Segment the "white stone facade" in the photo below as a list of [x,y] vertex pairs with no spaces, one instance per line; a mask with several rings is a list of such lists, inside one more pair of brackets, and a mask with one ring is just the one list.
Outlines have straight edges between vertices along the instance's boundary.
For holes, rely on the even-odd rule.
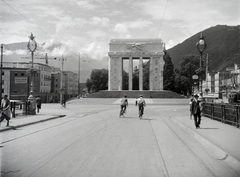
[[163,59],[164,51],[163,53],[164,48],[164,44],[161,39],[112,39],[109,46],[110,46],[108,54],[110,58],[109,61],[109,68],[108,66],[109,71],[108,90],[117,90],[121,91],[122,89],[123,62],[123,60],[129,60],[129,89],[127,90],[132,90],[133,85],[132,81],[133,67],[133,60],[139,60],[139,91],[143,90],[143,60],[148,58],[150,62],[149,75],[149,90],[163,90],[163,69],[164,63]]

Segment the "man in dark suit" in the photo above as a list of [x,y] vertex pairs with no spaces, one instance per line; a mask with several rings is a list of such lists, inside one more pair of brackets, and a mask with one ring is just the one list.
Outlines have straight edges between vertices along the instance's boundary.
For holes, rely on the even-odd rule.
[[195,125],[197,129],[200,128],[201,118],[200,102],[198,99],[198,95],[196,93],[192,102],[192,104],[191,111],[194,117],[194,119]]

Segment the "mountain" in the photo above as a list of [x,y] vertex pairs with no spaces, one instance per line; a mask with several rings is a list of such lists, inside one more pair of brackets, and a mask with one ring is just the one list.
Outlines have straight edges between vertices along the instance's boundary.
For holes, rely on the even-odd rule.
[[[240,64],[240,25],[236,26],[217,25],[217,26],[209,28],[203,31],[202,30],[203,35],[207,44],[207,47],[203,54],[205,58],[208,53],[209,65],[209,71],[223,70],[227,67],[233,67],[233,64],[236,63]],[[179,68],[182,57],[188,55],[196,55],[200,56],[196,44],[198,42],[201,31],[181,43],[168,50],[167,50],[171,57],[175,68]]]

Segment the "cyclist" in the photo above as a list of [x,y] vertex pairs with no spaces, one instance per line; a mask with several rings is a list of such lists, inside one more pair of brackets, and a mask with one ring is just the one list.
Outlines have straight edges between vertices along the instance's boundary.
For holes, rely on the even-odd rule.
[[128,100],[126,95],[122,98],[121,102],[121,106],[120,104],[121,108],[119,117],[124,116],[122,115],[126,112],[126,108],[128,105]]
[[140,119],[144,113],[144,108],[146,105],[146,103],[142,95],[140,95],[141,96],[137,99],[137,103],[136,107],[138,104],[139,111],[142,110],[141,115],[139,114]]

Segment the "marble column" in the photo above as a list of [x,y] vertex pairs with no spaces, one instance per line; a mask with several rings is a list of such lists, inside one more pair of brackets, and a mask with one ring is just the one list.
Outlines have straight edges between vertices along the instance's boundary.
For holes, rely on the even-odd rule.
[[144,58],[140,57],[139,62],[139,90],[142,91],[143,89],[143,59]]
[[154,65],[153,57],[150,57],[150,61],[149,72],[149,90],[152,91],[153,89],[153,83],[154,75],[154,71],[153,71],[154,69],[153,65]]
[[119,57],[119,69],[118,82],[119,80],[118,86],[118,90],[121,91],[122,91],[122,81],[123,75],[122,77],[123,69],[123,61],[122,57]]
[[129,59],[129,90],[132,90],[133,82],[133,60],[131,56]]
[[112,68],[111,63],[111,58],[109,58],[108,69],[108,90],[111,91],[111,86],[112,80],[111,82],[112,77],[111,76],[111,66]]

